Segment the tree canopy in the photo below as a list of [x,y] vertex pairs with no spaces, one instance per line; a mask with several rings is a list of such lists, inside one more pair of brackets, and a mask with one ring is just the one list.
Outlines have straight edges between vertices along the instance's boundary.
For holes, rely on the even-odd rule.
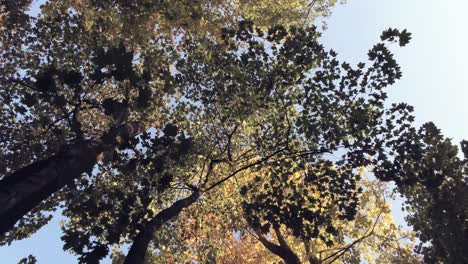
[[[38,18],[29,17],[24,11],[30,2],[7,3],[3,8],[0,59],[0,156],[0,203],[0,244],[28,237],[48,222],[58,208],[65,218],[62,224],[64,249],[77,255],[80,263],[97,263],[110,253],[116,263],[183,263],[190,261],[213,263],[285,262],[290,263],[358,263],[363,260],[379,263],[420,263],[421,257],[413,252],[416,234],[421,242],[415,251],[424,254],[425,261],[455,263],[466,259],[462,247],[466,232],[466,209],[454,202],[466,205],[466,161],[457,157],[458,149],[442,136],[433,123],[426,124],[418,131],[413,124],[412,107],[404,103],[386,105],[387,91],[403,74],[388,46],[408,44],[412,35],[405,30],[389,29],[382,33],[380,42],[370,48],[366,61],[355,65],[338,61],[336,52],[319,44],[320,31],[311,22],[315,16],[327,14],[336,1],[171,1],[133,1],[47,1]],[[407,199],[408,219],[416,233],[403,230],[394,223],[386,197],[389,193],[387,181],[394,181],[399,192]],[[121,252],[122,245],[130,245],[128,252]],[[36,261],[32,255],[22,262]],[[461,149],[467,155],[466,141]]]

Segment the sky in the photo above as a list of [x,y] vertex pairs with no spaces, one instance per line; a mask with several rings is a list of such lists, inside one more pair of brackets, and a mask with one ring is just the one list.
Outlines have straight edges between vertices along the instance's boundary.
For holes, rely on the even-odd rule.
[[[396,46],[393,50],[396,58],[402,68],[403,78],[388,89],[389,102],[406,102],[415,107],[416,124],[420,125],[431,120],[442,130],[443,134],[457,142],[468,137],[468,32],[465,28],[468,24],[468,0],[348,0],[346,4],[336,6],[327,20],[328,28],[324,31],[321,41],[325,47],[333,49],[339,53],[339,58],[352,63],[365,61],[368,49],[377,42],[382,31],[390,27],[407,30],[412,33],[412,41],[408,46],[401,48]],[[0,247],[0,262],[5,264],[16,263],[22,258],[32,254],[36,256],[39,263],[76,263],[76,257],[62,250],[63,243],[60,239],[59,219],[57,218],[28,239],[15,242],[10,246]],[[403,224],[402,212],[398,210],[399,203],[394,201],[394,212],[398,223]],[[103,263],[111,263],[108,258]]]
[[393,50],[397,61],[402,66],[403,78],[394,85],[388,89],[389,97],[389,102],[406,102],[415,107],[416,122],[420,125],[431,120],[442,130],[443,134],[457,142],[463,139],[468,139],[468,34],[466,28],[468,24],[468,0],[348,0],[346,4],[337,6],[328,20],[328,28],[323,34],[322,43],[338,52],[341,59],[351,62],[359,62],[366,58],[367,50],[379,40],[380,33],[389,27],[407,30],[412,33],[412,40],[408,46],[401,48],[396,46]]

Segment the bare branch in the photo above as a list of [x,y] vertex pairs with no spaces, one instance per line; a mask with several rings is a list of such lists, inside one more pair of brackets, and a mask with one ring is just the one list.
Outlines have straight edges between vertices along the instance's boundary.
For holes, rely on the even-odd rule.
[[327,260],[328,259],[332,258],[328,264],[332,263],[351,249],[352,247],[361,242],[367,238],[373,235],[374,233],[375,228],[379,220],[381,215],[383,212],[381,211],[377,217],[372,227],[369,227],[365,233],[365,235],[358,239],[353,242],[347,246],[338,250],[338,251],[328,256],[324,259],[322,260],[323,262]]
[[223,183],[239,173],[252,167],[260,164],[266,161],[267,161],[274,156],[284,151],[284,149],[282,148],[263,158],[257,161],[250,164],[248,164],[238,169],[219,181],[215,183],[203,191],[203,192],[207,192],[209,191],[215,187]]

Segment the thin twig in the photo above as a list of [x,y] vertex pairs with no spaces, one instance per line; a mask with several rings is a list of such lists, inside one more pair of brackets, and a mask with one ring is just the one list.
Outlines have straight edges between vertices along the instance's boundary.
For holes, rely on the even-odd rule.
[[207,192],[214,188],[215,187],[223,183],[239,173],[252,167],[260,164],[268,160],[274,156],[284,151],[284,148],[282,148],[263,158],[257,161],[250,164],[244,166],[235,171],[219,181],[215,183],[203,191],[203,192]]

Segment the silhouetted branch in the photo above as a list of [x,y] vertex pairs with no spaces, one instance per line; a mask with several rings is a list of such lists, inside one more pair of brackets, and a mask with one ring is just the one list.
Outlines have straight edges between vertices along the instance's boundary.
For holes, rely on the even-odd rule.
[[194,190],[192,194],[186,198],[177,201],[169,207],[163,210],[159,213],[151,220],[144,225],[143,230],[140,230],[140,233],[136,236],[132,245],[125,259],[124,264],[130,264],[143,263],[149,244],[153,238],[154,232],[159,229],[162,225],[174,217],[178,215],[185,208],[197,201],[200,196],[200,192],[196,188],[192,186]]
[[382,211],[381,211],[375,221],[371,228],[370,226],[365,233],[365,235],[356,240],[347,246],[328,256],[324,259],[323,258],[322,263],[328,259],[332,258],[328,264],[332,263],[347,252],[348,251],[355,245],[359,243],[365,239],[373,235],[375,228],[379,220],[382,213]]

